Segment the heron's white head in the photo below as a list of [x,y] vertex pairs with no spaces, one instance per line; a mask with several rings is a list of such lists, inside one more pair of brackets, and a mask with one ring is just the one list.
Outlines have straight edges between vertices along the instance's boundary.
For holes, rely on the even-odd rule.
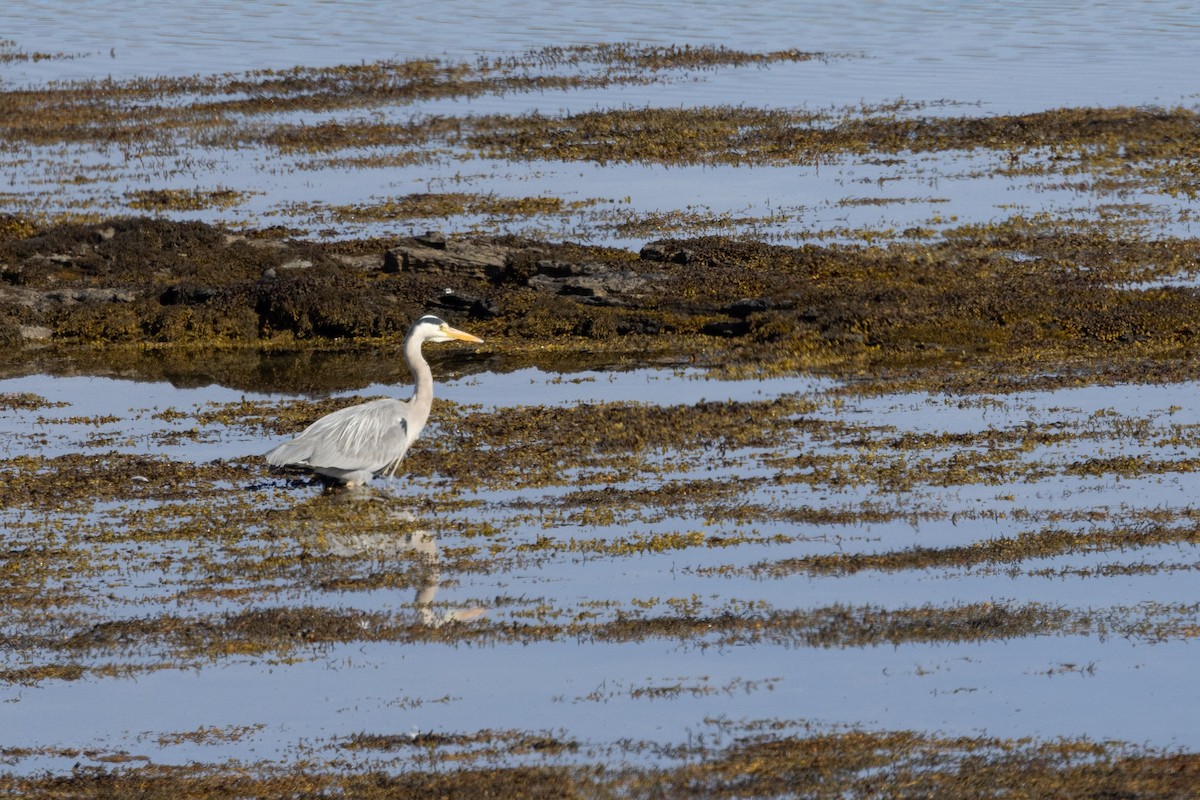
[[482,343],[483,339],[452,327],[438,317],[431,315],[425,315],[416,321],[410,329],[407,338],[421,342],[443,342],[457,340],[478,343]]

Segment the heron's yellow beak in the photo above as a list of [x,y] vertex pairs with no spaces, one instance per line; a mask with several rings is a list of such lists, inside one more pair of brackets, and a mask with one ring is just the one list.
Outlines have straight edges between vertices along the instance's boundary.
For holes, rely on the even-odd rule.
[[450,327],[449,325],[443,324],[441,328],[442,332],[448,337],[459,340],[476,343],[483,343],[482,339],[466,332]]

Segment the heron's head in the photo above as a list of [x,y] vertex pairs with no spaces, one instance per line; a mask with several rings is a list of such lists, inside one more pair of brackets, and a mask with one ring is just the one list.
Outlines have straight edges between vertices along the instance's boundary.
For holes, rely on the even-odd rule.
[[483,339],[452,327],[438,317],[431,315],[425,315],[415,322],[409,332],[408,338],[420,341],[443,342],[457,340],[478,343],[482,343]]

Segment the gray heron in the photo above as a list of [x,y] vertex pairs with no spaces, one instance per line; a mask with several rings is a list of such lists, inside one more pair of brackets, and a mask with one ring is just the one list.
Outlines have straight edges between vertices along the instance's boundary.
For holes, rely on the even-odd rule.
[[431,370],[420,349],[425,342],[463,341],[481,343],[482,339],[451,327],[437,316],[427,315],[417,320],[409,330],[404,343],[404,356],[415,381],[415,393],[409,401],[387,398],[377,399],[338,410],[318,419],[296,437],[277,446],[265,454],[268,464],[275,467],[301,467],[350,486],[364,484],[377,474],[395,475],[400,462],[427,422],[433,399],[433,382]]

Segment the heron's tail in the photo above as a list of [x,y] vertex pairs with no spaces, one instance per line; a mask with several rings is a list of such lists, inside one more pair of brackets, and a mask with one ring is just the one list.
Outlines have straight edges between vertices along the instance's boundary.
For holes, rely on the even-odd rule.
[[277,446],[265,454],[265,458],[270,466],[278,467],[307,464],[311,449],[293,439]]

